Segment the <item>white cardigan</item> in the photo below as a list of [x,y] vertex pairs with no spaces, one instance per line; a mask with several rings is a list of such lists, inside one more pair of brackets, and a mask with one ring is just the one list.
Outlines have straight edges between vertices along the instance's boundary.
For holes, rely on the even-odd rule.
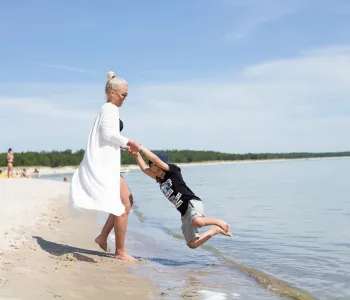
[[120,153],[120,147],[126,147],[129,139],[120,135],[119,120],[119,112],[118,107],[110,103],[105,103],[96,118],[88,138],[85,154],[79,166],[75,172],[72,179],[70,193],[70,204],[77,209],[81,208],[84,209],[97,210],[107,212],[117,216],[121,215],[125,212],[125,208],[122,204],[120,196],[120,166],[121,162]]

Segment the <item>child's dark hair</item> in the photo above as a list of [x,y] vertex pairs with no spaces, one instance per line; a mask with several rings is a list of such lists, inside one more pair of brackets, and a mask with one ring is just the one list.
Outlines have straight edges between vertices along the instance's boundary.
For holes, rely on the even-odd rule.
[[[162,153],[157,153],[157,155],[156,153],[157,157],[165,163],[168,163],[169,161],[168,157],[164,154]],[[153,162],[149,160],[148,163],[150,168],[153,164]]]

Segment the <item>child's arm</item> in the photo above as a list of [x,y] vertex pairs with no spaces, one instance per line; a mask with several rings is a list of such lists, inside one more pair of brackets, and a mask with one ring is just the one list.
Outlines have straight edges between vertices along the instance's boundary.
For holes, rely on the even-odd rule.
[[137,153],[136,155],[135,153],[136,161],[142,171],[147,175],[154,179],[156,179],[156,177],[152,171],[150,169],[142,157],[140,153]]
[[140,146],[140,151],[151,161],[159,167],[165,171],[169,171],[169,166],[168,164],[163,162],[159,157],[149,150],[144,147],[145,146]]

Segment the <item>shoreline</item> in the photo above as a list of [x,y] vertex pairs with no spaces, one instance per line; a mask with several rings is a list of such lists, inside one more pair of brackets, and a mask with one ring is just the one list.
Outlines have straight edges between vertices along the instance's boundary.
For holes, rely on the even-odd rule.
[[[283,162],[290,161],[301,161],[305,160],[314,161],[320,160],[343,159],[349,159],[350,156],[336,156],[332,157],[322,157],[300,158],[284,158],[276,159],[238,160],[232,160],[222,161],[224,160],[214,161],[193,162],[189,163],[175,163],[179,166],[185,167],[198,166],[221,165],[236,164],[259,163]],[[54,168],[45,166],[14,166],[14,173],[16,172],[20,173],[24,167],[30,175],[35,169],[39,169],[39,175],[61,175],[74,173],[78,166],[67,166]],[[126,172],[133,171],[139,169],[137,164],[127,164],[125,165],[121,165],[121,172]],[[6,167],[1,167],[0,169],[7,173]]]
[[[221,160],[217,161],[205,161],[201,162],[181,163],[175,163],[176,165],[186,167],[199,166],[220,165],[237,164],[258,163],[284,162],[291,161],[297,161],[308,160],[313,161],[320,160],[341,159],[349,159],[350,157],[350,156],[343,156],[341,157],[325,157],[303,158],[294,158],[286,159],[288,158],[278,159],[271,159],[249,160],[229,160],[225,161]],[[140,168],[136,165],[124,165],[124,166],[129,168],[130,170]]]
[[[0,296],[9,299],[26,299],[30,300],[58,298],[67,299],[91,299],[95,300],[117,298],[134,300],[143,299],[148,299],[156,290],[149,278],[132,274],[129,269],[134,265],[129,263],[115,260],[112,255],[102,252],[94,241],[95,234],[100,231],[102,225],[97,225],[95,212],[87,212],[77,218],[72,217],[69,211],[68,200],[69,184],[48,180],[23,179],[0,180],[1,193],[0,212],[0,232],[2,245],[0,245]],[[10,207],[6,210],[2,210],[8,203]]]

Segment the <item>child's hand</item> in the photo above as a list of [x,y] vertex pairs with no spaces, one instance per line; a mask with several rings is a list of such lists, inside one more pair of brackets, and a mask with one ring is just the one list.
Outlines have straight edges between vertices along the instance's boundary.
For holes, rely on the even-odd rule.
[[139,152],[141,148],[141,144],[135,141],[129,140],[127,145],[129,146],[132,152]]
[[128,153],[131,155],[135,156],[135,157],[140,153],[138,151],[134,151],[134,149],[132,149],[132,148],[128,146],[127,149]]
[[134,157],[138,157],[140,155],[139,152],[134,152],[130,154],[134,156]]

